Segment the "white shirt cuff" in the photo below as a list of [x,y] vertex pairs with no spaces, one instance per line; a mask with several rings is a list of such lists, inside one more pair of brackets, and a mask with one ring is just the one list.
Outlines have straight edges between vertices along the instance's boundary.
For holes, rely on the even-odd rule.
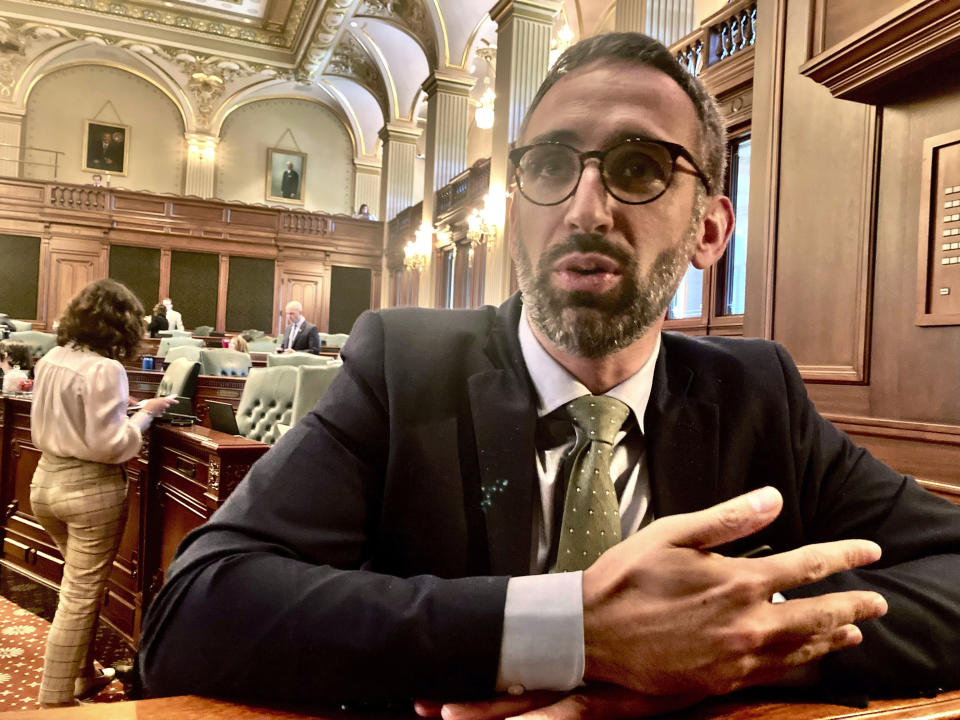
[[151,414],[142,409],[135,412],[128,420],[142,432],[151,424],[153,417]]
[[507,587],[503,631],[496,690],[518,694],[526,690],[540,689],[566,691],[578,686],[583,678],[585,662],[583,627],[582,571],[510,578]]

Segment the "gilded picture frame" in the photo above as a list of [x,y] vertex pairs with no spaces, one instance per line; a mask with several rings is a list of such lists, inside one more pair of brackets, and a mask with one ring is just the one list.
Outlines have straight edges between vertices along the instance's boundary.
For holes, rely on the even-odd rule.
[[266,200],[287,204],[304,205],[304,193],[306,174],[307,155],[301,152],[271,148],[267,152],[266,175]]
[[104,175],[123,176],[128,174],[131,131],[130,126],[96,120],[84,120],[82,159],[82,171]]

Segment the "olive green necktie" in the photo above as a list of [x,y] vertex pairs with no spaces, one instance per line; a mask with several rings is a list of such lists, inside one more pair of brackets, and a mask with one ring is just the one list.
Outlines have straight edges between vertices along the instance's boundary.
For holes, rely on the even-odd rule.
[[552,572],[562,572],[586,569],[605,551],[620,541],[621,534],[617,495],[609,472],[614,441],[630,411],[627,405],[612,397],[587,395],[568,403],[564,408],[572,421],[581,431],[568,462],[570,468],[556,562]]

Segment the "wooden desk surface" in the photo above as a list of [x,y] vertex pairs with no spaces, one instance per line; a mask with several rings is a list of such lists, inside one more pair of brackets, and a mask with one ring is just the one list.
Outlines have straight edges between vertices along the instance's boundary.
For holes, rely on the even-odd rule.
[[[72,708],[21,711],[4,714],[12,720],[213,720],[223,719],[237,720],[319,718],[330,720],[415,720],[412,713],[356,713],[329,711],[307,714],[285,710],[264,708],[193,696],[181,696],[119,703],[90,704]],[[872,720],[957,720],[960,716],[960,690],[932,698],[874,701],[865,709],[825,704],[772,702],[750,704],[733,700],[712,702],[691,711],[669,716],[678,720],[753,720],[759,718],[774,720],[834,720],[862,718]]]

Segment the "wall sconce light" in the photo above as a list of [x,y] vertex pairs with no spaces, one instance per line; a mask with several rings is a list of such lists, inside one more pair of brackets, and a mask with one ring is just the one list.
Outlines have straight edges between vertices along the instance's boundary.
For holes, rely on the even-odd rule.
[[495,118],[494,111],[495,94],[492,88],[487,87],[480,100],[475,111],[475,121],[478,128],[483,129],[489,129],[493,127]]
[[404,265],[409,269],[419,271],[425,268],[429,260],[433,245],[432,241],[435,230],[430,223],[424,221],[415,232],[415,240],[409,241],[404,247]]
[[492,207],[490,193],[483,196],[482,208],[475,208],[467,218],[468,231],[467,238],[473,243],[484,243],[491,245],[495,242],[499,228],[499,220],[495,215]]

